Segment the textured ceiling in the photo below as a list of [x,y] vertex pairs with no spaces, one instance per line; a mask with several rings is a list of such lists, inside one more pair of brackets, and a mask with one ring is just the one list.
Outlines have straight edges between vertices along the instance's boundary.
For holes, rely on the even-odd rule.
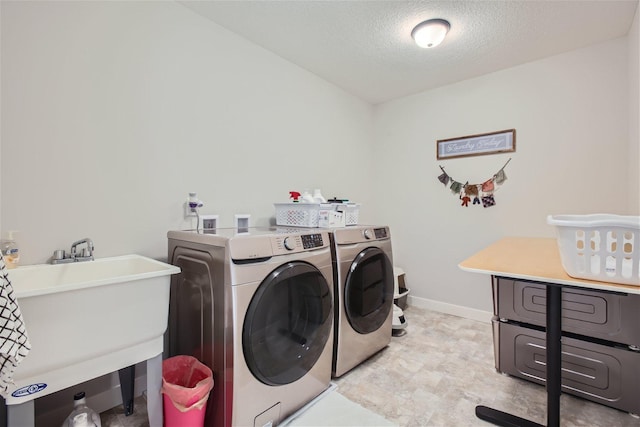
[[[639,0],[560,1],[556,0],[434,1],[361,0],[219,1],[180,1],[184,6],[247,39],[317,75],[365,101],[375,104],[459,81],[626,35],[631,26]],[[420,49],[413,42],[409,34],[416,24],[431,18],[442,18],[451,22],[451,30],[443,43],[435,49]]]

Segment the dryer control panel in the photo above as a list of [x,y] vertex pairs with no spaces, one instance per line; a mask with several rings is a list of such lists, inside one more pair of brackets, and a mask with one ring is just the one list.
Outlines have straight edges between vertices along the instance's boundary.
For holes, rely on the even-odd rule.
[[358,243],[370,242],[390,239],[390,232],[388,226],[373,227],[367,226],[351,226],[344,228],[337,228],[333,229],[333,240],[336,245],[352,245]]
[[383,227],[384,228],[376,228],[375,227],[374,232],[376,239],[380,239],[387,238],[388,236],[387,229]]

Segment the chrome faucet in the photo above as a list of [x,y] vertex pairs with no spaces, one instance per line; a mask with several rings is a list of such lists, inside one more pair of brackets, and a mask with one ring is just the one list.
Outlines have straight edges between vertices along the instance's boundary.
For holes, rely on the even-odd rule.
[[[90,261],[94,260],[94,246],[93,241],[89,238],[85,238],[72,243],[70,252],[68,256],[66,255],[64,250],[55,250],[51,262],[53,264],[70,263],[75,262]],[[81,248],[80,252],[77,250]]]
[[[77,261],[85,261],[94,260],[93,252],[94,250],[94,246],[93,242],[90,238],[86,238],[77,241],[72,244],[70,252],[72,257]],[[86,246],[78,255],[77,249],[79,246],[84,244]]]

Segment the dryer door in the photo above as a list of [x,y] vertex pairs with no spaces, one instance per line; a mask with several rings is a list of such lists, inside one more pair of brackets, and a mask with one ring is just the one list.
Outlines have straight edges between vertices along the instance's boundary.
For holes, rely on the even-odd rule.
[[303,377],[315,364],[324,350],[332,329],[332,296],[330,286],[320,271],[310,264],[298,261],[282,265],[270,273],[257,289],[249,305],[243,325],[242,340],[245,359],[249,368],[255,377],[267,385],[282,385],[291,383]]
[[387,319],[393,304],[394,281],[392,264],[386,254],[379,248],[372,247],[364,250],[357,255],[350,267],[345,283],[344,292],[345,312],[348,320],[353,329],[362,334],[370,333],[379,329]]

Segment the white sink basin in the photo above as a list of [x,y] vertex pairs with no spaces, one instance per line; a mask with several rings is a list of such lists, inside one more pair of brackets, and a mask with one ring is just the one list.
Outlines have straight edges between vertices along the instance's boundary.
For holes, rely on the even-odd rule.
[[170,275],[181,272],[178,267],[137,255],[129,255],[68,264],[24,266],[8,271],[22,313],[32,346],[30,353],[17,368],[14,374],[15,385],[8,390],[10,396],[6,400],[9,405],[20,404],[154,357],[163,352],[163,335],[167,326],[170,280]]

